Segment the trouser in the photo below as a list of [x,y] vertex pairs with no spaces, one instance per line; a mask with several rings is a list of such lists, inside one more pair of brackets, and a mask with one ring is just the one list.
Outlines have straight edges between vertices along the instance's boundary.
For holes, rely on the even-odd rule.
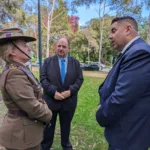
[[[122,149],[114,147],[109,145],[109,146],[108,150],[122,150]],[[148,148],[144,149],[146,148],[142,149],[139,150],[148,150]]]
[[122,150],[117,148],[116,148],[109,145],[109,146],[108,150]]
[[[40,150],[40,145],[38,145],[36,146],[31,148],[25,149],[23,150]],[[12,149],[6,148],[6,150],[20,150],[18,149]],[[22,150],[24,149],[19,149]]]
[[71,126],[71,122],[75,111],[74,110],[72,111],[52,111],[53,114],[52,119],[50,123],[51,123],[51,126],[47,125],[45,126],[43,140],[41,144],[41,150],[48,150],[52,147],[54,136],[55,129],[57,117],[58,113],[59,115],[60,124],[61,136],[61,145],[63,149],[64,150],[72,150],[72,146],[69,139],[70,132]]

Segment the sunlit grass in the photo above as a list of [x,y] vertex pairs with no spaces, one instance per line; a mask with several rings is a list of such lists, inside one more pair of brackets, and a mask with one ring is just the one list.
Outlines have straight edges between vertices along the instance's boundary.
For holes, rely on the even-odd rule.
[[[99,85],[101,84],[104,79],[100,78],[90,77],[84,77],[84,82],[81,89],[80,89],[78,97],[78,105],[72,122],[72,126],[70,138],[72,144],[74,149],[77,150],[107,150],[107,144],[103,135],[103,131],[104,129],[99,126],[96,121],[95,116],[96,111],[99,100],[98,89]],[[59,125],[58,118],[57,120],[57,124],[55,137],[53,145],[54,150],[62,150],[61,146],[59,130],[60,130]],[[2,111],[3,115],[6,111],[4,104],[0,104],[2,109],[0,109],[0,114]],[[34,73],[37,78],[39,78],[39,74],[40,73],[36,72]]]
[[[96,121],[95,115],[97,108],[98,103],[99,101],[98,88],[104,79],[103,78],[89,77],[84,77],[84,82],[79,92],[78,99],[78,105],[72,122],[72,126],[70,138],[72,145],[73,143],[73,148],[77,150],[107,150],[107,143],[104,137],[104,129],[99,126]],[[60,138],[60,134],[55,134],[55,140],[54,138],[53,148],[56,150],[61,150]],[[59,119],[57,119],[57,124],[56,133],[59,133],[60,128],[59,127]],[[39,77],[39,75],[36,71],[35,75],[38,77]]]
[[[72,138],[73,140],[75,135],[76,139],[75,141],[74,139],[72,144],[73,144],[75,149],[78,150],[105,150],[107,149],[107,145],[103,135],[103,128],[99,128],[101,127],[97,124],[95,117],[95,115],[97,108],[97,106],[99,101],[98,88],[101,83],[102,83],[103,79],[99,78],[87,77],[85,77],[85,80],[81,89],[79,93],[78,105],[72,124],[71,140]],[[78,142],[78,146],[77,144]]]

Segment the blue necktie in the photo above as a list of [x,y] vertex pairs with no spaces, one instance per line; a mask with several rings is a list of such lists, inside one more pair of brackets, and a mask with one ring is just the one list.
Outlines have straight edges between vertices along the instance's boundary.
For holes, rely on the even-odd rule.
[[65,75],[66,74],[65,71],[65,59],[61,59],[61,75],[62,83],[64,83]]

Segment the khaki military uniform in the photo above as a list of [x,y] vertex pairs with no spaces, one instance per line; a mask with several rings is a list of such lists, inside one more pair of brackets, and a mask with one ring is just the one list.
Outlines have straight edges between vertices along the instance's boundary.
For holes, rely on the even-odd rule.
[[25,67],[19,64],[9,64],[5,70],[2,74],[0,82],[3,98],[5,104],[8,109],[8,111],[0,128],[0,145],[1,145],[9,149],[17,149],[21,150],[28,149],[34,147],[35,147],[40,144],[43,137],[43,133],[44,123],[48,123],[51,120],[52,114],[47,105],[42,98],[42,93],[41,88],[39,84],[36,80],[32,73]]

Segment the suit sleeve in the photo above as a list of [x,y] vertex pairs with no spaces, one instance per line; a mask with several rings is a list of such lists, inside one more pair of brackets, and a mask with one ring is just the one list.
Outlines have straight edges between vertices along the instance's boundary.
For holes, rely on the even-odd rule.
[[40,121],[44,122],[48,122],[50,121],[52,116],[52,112],[49,109],[46,103],[43,103],[38,100],[35,96],[34,94],[34,90],[30,81],[29,81],[27,76],[21,70],[15,69],[14,70],[10,70],[10,71],[8,74],[6,82],[5,87],[8,93],[20,109],[27,113],[30,118],[35,118]]
[[146,89],[149,83],[147,82],[149,77],[150,77],[149,73],[150,63],[150,55],[147,51],[141,50],[138,51],[133,53],[126,57],[124,61],[122,63],[120,67],[120,71],[117,82],[115,88],[115,89],[111,95],[106,99],[98,110],[96,114],[96,116],[97,122],[101,125],[99,126],[105,127],[110,126],[114,124],[123,117],[125,113],[129,111],[134,106]]
[[41,80],[40,81],[44,90],[51,96],[54,97],[56,90],[57,92],[57,87],[51,84],[48,79],[47,77],[47,73],[48,61],[47,63],[48,59],[47,58],[44,62],[43,66],[42,67],[40,76]]
[[75,59],[76,63],[75,62],[76,66],[77,78],[74,84],[69,86],[69,90],[71,91],[71,94],[77,94],[84,80],[83,77],[82,70],[78,61],[76,60]]

